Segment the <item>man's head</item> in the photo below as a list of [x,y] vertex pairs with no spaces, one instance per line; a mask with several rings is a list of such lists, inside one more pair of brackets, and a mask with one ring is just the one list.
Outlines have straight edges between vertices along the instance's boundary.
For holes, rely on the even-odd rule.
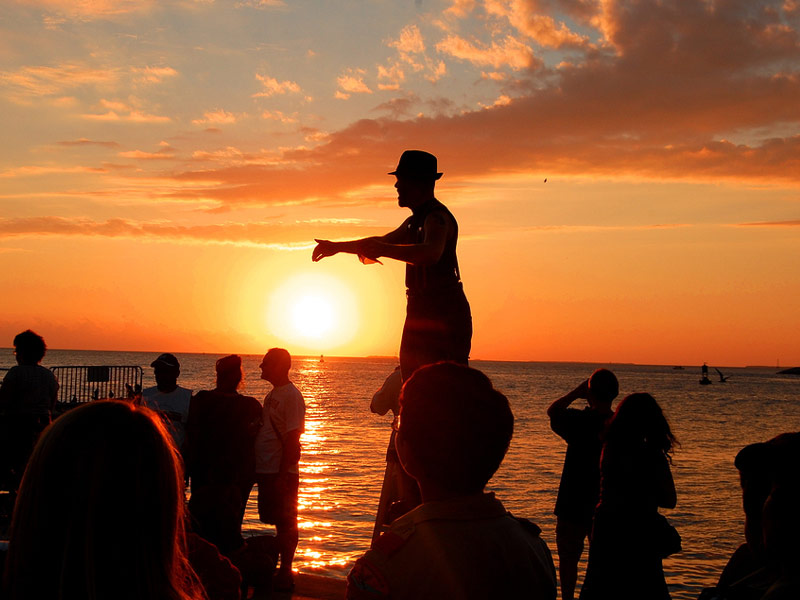
[[288,379],[288,373],[291,367],[291,357],[288,351],[282,348],[271,348],[265,355],[260,365],[261,373],[261,378],[274,384],[283,382]]
[[226,391],[232,391],[237,389],[243,378],[242,363],[241,357],[237,355],[229,355],[217,360],[215,367],[217,379],[217,388]]
[[488,377],[478,370],[454,363],[442,362],[419,368],[404,385],[400,401],[401,410],[397,438],[398,454],[405,469],[424,487],[427,482],[433,482],[440,488],[452,493],[465,495],[480,492],[499,467],[508,449],[512,437],[514,418],[505,396],[494,388]]
[[398,204],[402,207],[414,208],[433,198],[434,194],[435,181],[441,177],[443,173],[437,172],[437,158],[432,154],[418,150],[407,150],[402,154],[396,169],[388,174],[397,176],[395,187],[398,192]]
[[589,403],[592,408],[599,409],[610,409],[612,402],[617,396],[619,392],[619,386],[618,381],[614,373],[607,369],[601,368],[594,371],[589,380]]
[[21,365],[37,365],[43,358],[46,351],[46,345],[44,339],[30,329],[16,335],[13,341],[17,362]]
[[168,388],[174,388],[177,384],[177,379],[180,374],[180,364],[177,358],[172,353],[163,353],[156,358],[150,365],[154,370],[154,376],[159,389]]

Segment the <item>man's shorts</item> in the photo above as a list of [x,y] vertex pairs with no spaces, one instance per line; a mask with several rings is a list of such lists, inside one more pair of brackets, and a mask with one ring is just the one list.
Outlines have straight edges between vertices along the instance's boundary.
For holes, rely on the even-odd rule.
[[287,486],[281,491],[278,486],[278,474],[260,474],[255,475],[258,488],[258,510],[260,522],[277,525],[294,525],[297,521],[297,516],[299,481],[299,475],[295,473],[287,473]]

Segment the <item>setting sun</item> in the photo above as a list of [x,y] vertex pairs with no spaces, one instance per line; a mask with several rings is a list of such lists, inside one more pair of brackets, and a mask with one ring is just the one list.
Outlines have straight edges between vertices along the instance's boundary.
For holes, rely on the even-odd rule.
[[297,333],[304,337],[318,339],[322,338],[330,331],[334,324],[334,313],[331,304],[326,297],[314,294],[301,297],[297,303],[292,307],[292,325]]
[[266,315],[268,328],[275,335],[293,345],[306,347],[309,352],[327,352],[351,339],[359,326],[358,313],[354,295],[339,279],[323,274],[304,274],[291,277],[281,284],[270,295]]

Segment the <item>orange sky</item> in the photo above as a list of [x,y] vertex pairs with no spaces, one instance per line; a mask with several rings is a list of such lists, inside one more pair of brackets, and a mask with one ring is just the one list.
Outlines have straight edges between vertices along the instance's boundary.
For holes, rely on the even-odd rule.
[[[13,335],[31,326],[55,348],[254,352],[279,344],[298,354],[396,355],[404,313],[403,268],[397,264],[363,266],[351,255],[311,263],[312,238],[347,239],[386,232],[408,215],[397,204],[390,171],[405,148],[422,148],[437,154],[443,175],[436,194],[455,213],[460,225],[459,260],[474,319],[473,358],[735,365],[800,365],[800,277],[800,11],[794,0],[744,2],[581,0],[475,0],[305,4],[268,0],[166,2],[18,0],[0,6],[0,261],[5,289],[0,302],[0,345],[10,345]],[[319,338],[303,326],[322,318]]]

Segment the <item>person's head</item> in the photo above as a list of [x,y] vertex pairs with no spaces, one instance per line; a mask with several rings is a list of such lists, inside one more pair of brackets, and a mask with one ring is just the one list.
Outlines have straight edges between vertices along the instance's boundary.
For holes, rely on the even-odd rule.
[[676,439],[671,430],[669,424],[656,400],[649,393],[634,393],[624,398],[619,404],[609,423],[606,433],[606,442],[611,443],[634,444],[644,444],[663,451],[667,457],[671,457],[672,450],[676,443]]
[[604,410],[610,409],[612,402],[617,396],[619,392],[619,386],[617,378],[612,371],[604,368],[599,368],[593,372],[589,379],[588,385],[589,389],[589,396],[588,400],[589,404],[592,408]]
[[177,380],[180,374],[180,364],[178,360],[173,354],[167,353],[163,353],[156,358],[150,365],[154,370],[154,377],[159,388],[174,388],[177,384]]
[[22,481],[13,516],[6,566],[8,598],[87,598],[108,599],[161,598],[175,600],[199,597],[193,586],[194,575],[184,556],[184,515],[183,476],[178,453],[162,423],[150,410],[123,401],[97,401],[72,409],[45,430],[35,448]]
[[404,384],[400,400],[400,418],[396,442],[399,457],[406,471],[419,482],[424,491],[427,482],[434,482],[438,487],[454,494],[466,495],[480,492],[498,469],[508,449],[513,433],[514,418],[506,397],[494,388],[488,377],[478,370],[457,363],[443,362],[419,368]]
[[288,380],[288,374],[291,367],[291,357],[288,351],[282,348],[271,348],[265,355],[260,365],[261,373],[261,378],[274,384],[278,383],[282,383]]
[[443,175],[437,169],[437,158],[432,154],[419,150],[406,150],[401,156],[396,169],[388,174],[396,176],[397,180],[395,186],[398,192],[398,204],[402,207],[415,208],[434,197],[435,182]]
[[46,350],[46,345],[44,339],[33,331],[29,329],[15,336],[13,342],[17,362],[21,365],[34,365],[39,363],[44,357]]
[[240,356],[236,355],[230,355],[219,359],[216,363],[216,374],[217,388],[224,391],[235,391],[243,379],[242,360]]

